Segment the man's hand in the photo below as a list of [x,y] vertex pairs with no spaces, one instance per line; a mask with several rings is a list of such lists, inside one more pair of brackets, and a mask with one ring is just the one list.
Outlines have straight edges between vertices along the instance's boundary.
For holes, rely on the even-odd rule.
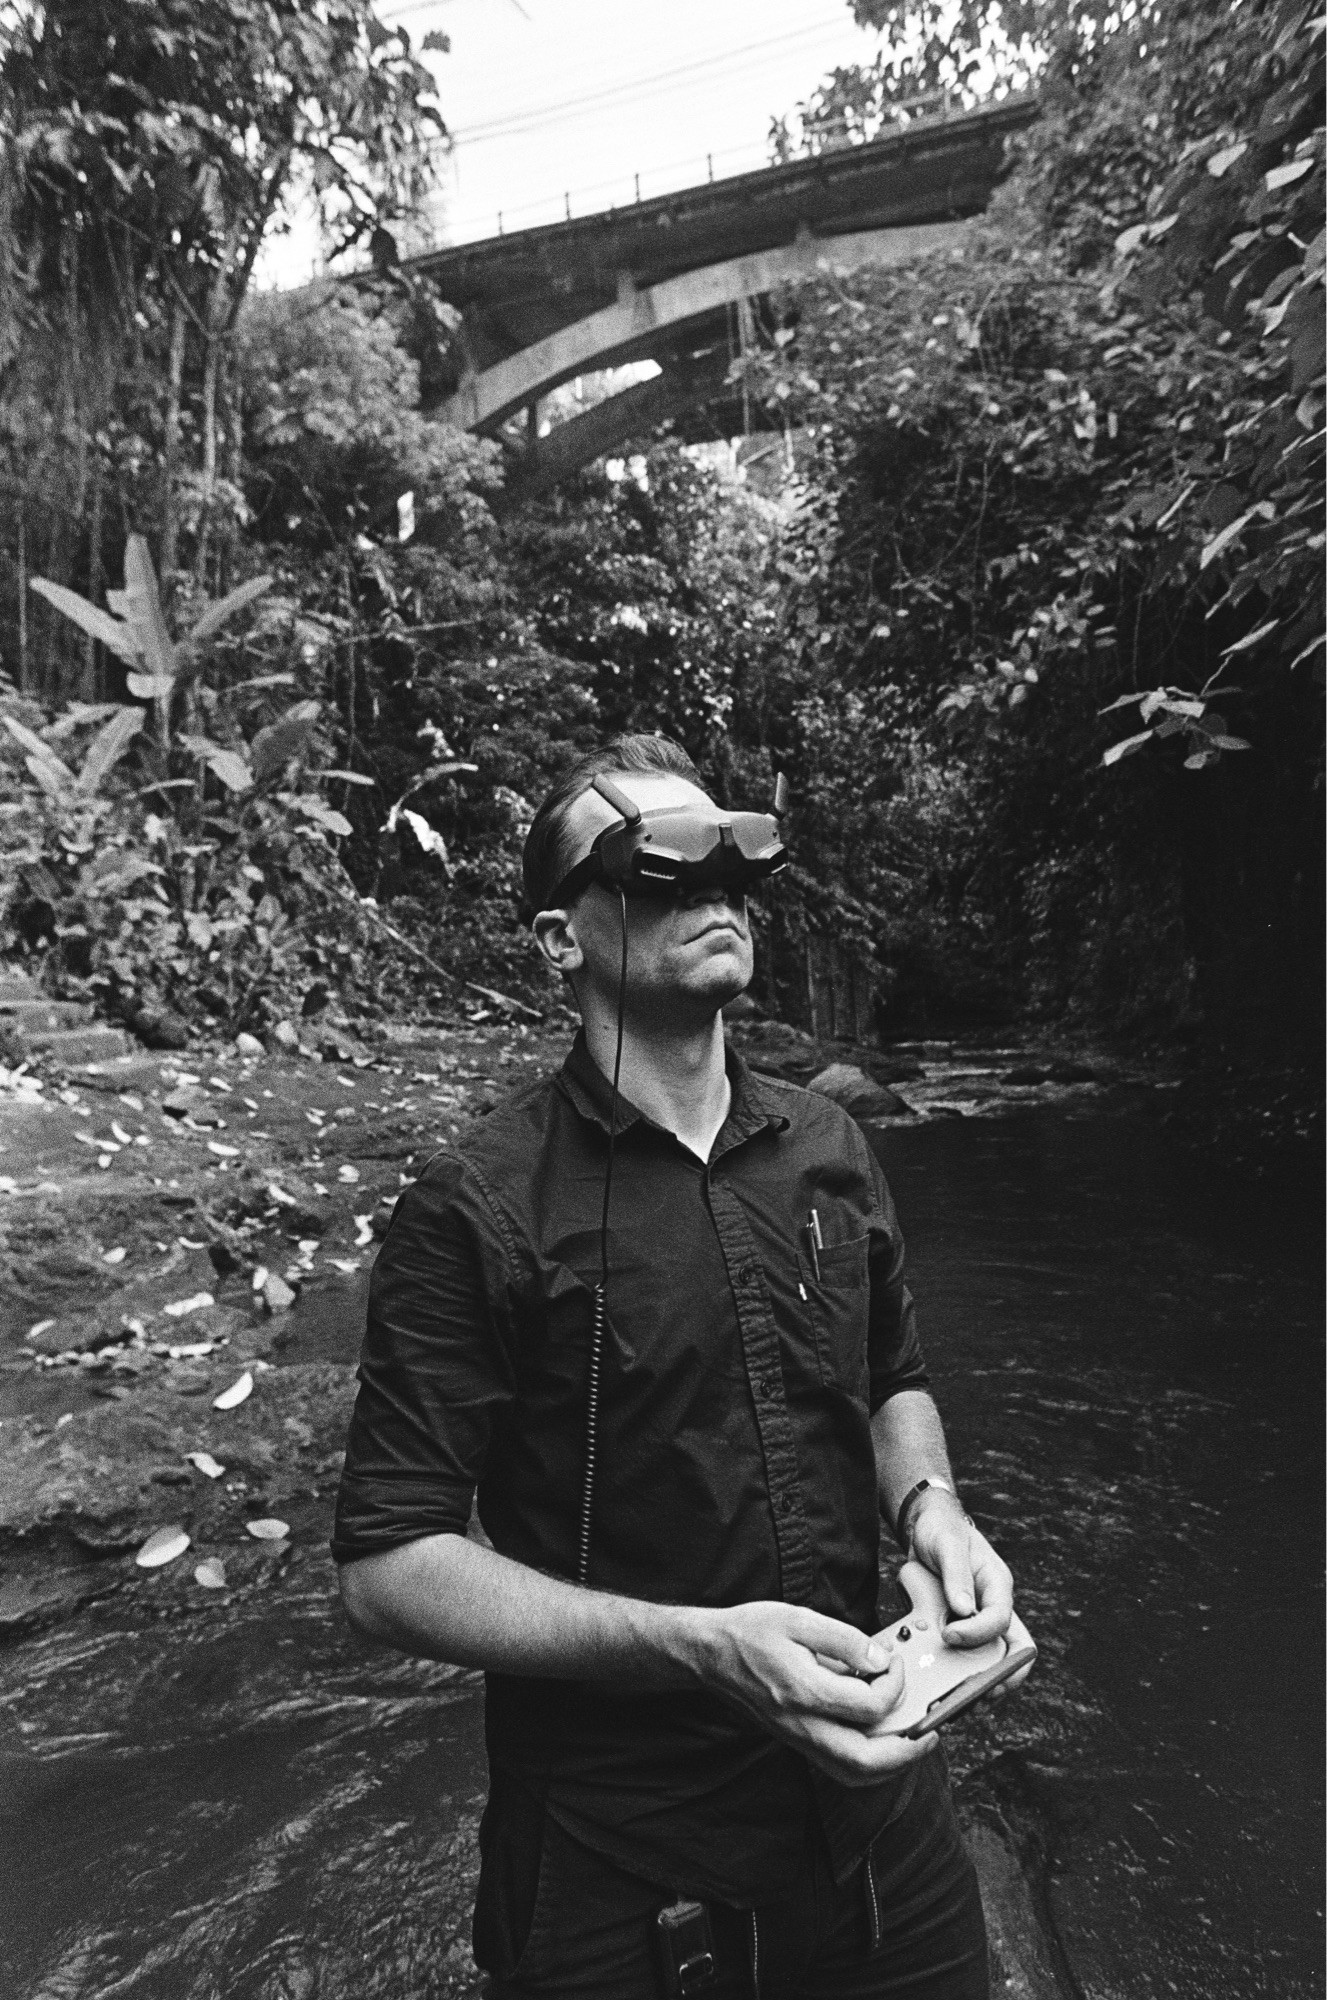
[[[947,1645],[970,1649],[1006,1635],[1012,1645],[1028,1641],[1028,1635],[1013,1611],[1013,1579],[1010,1569],[965,1513],[957,1499],[940,1488],[927,1490],[917,1505],[910,1522],[912,1555],[940,1578],[952,1616],[942,1635]],[[1000,1696],[1021,1685],[1031,1670],[1029,1665],[993,1692]]]
[[764,1727],[841,1783],[865,1786],[929,1753],[938,1741],[934,1733],[915,1741],[884,1733],[904,1689],[904,1667],[900,1657],[846,1624],[804,1608],[771,1601],[752,1603],[700,1615],[698,1668],[704,1684],[736,1701]]

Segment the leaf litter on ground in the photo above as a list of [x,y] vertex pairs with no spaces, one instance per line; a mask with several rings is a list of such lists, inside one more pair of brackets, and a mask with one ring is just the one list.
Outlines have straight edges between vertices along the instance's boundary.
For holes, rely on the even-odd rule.
[[189,1548],[191,1538],[185,1530],[177,1524],[156,1530],[139,1548],[135,1557],[136,1566],[148,1569],[161,1567],[175,1560]]
[[254,1379],[251,1371],[245,1370],[232,1385],[213,1399],[212,1408],[227,1411],[237,1407],[247,1399],[252,1392],[254,1385]]

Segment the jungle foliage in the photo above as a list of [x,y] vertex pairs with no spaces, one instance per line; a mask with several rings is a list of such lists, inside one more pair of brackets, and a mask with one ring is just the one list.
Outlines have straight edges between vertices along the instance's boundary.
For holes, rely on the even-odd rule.
[[[126,1016],[156,1007],[252,1028],[334,990],[347,1014],[455,1001],[473,980],[542,1006],[552,999],[516,921],[519,845],[538,792],[574,752],[611,728],[661,728],[682,739],[726,800],[759,801],[781,765],[795,777],[797,866],[766,901],[761,998],[807,1025],[905,1032],[1034,1016],[1090,1028],[1291,1048],[1313,1033],[1319,938],[1322,572],[1322,25],[1292,0],[1176,0],[1115,14],[1065,0],[858,8],[892,37],[876,70],[832,77],[777,146],[853,144],[923,94],[1035,79],[1044,109],[989,217],[957,260],[793,290],[764,307],[764,347],[746,359],[757,422],[796,471],[761,495],[656,438],[643,483],[590,471],[538,505],[507,504],[500,450],[431,423],[420,390],[450,323],[396,267],[389,230],[430,168],[432,86],[403,30],[378,26],[366,2],[211,10],[203,42],[185,0],[107,1],[100,41],[58,6],[4,28],[0,475],[11,505],[0,537],[3,950],[40,964],[51,990],[96,992]],[[377,279],[250,297],[253,254],[293,175],[322,187],[344,234],[373,248]],[[244,65],[277,79],[248,149],[233,145]],[[153,577],[160,624],[133,627]]]

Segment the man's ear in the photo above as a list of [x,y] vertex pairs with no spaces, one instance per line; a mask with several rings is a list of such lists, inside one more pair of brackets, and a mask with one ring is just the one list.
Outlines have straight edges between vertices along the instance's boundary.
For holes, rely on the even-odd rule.
[[565,977],[569,977],[584,965],[584,954],[576,935],[576,920],[574,910],[560,908],[538,912],[532,922],[533,935],[541,953],[554,970]]

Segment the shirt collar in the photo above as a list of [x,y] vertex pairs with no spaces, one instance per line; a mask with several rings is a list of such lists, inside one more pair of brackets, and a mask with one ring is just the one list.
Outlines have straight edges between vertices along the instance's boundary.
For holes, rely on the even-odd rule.
[[[758,1079],[730,1043],[725,1049],[725,1063],[732,1094],[728,1116],[715,1142],[714,1157],[764,1129],[787,1130],[790,1120],[768,1106]],[[558,1077],[563,1091],[581,1115],[608,1132],[612,1108],[612,1086],[590,1054],[583,1027],[579,1030]],[[620,1135],[637,1123],[661,1129],[624,1095],[619,1093],[615,1128]]]

